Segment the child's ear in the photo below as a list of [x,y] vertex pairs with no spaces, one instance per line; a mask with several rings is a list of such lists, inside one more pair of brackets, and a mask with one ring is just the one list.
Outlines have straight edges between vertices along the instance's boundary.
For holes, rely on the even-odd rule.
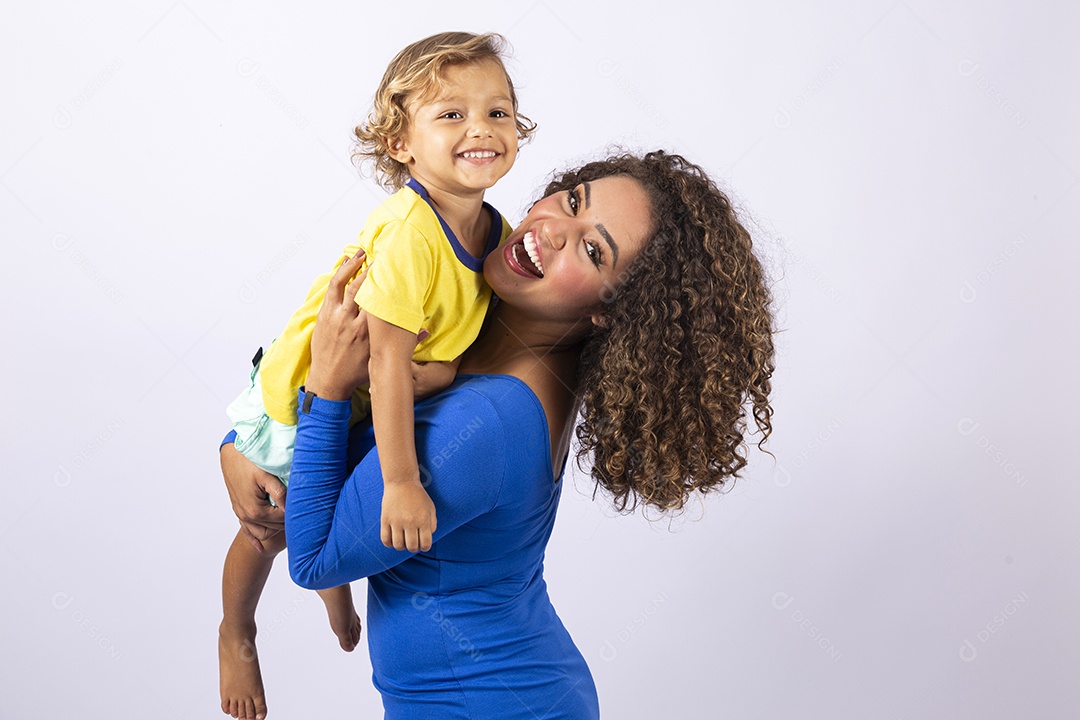
[[591,318],[592,323],[596,326],[605,329],[609,327],[608,319],[605,313],[601,312],[597,312],[592,315]]
[[411,152],[408,147],[408,143],[404,137],[399,137],[395,138],[387,138],[386,141],[389,155],[398,162],[407,165],[412,161],[412,157]]

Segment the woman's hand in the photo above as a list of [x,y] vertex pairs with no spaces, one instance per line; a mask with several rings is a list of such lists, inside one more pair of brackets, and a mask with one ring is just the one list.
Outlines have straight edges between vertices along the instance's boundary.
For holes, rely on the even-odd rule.
[[[262,553],[264,549],[263,543],[270,541],[284,530],[284,513],[286,490],[280,479],[262,470],[237,450],[234,444],[230,443],[221,446],[220,459],[222,471],[233,509],[240,521],[242,531],[256,551]],[[268,495],[277,506],[269,504]]]
[[[311,344],[311,364],[305,388],[326,400],[347,400],[357,387],[369,382],[370,346],[366,313],[357,306],[355,296],[367,274],[367,268],[357,276],[365,257],[363,250],[358,250],[356,255],[341,265],[330,282],[314,328]],[[450,363],[413,364],[416,400],[422,399],[448,386],[454,379],[458,361]],[[417,337],[420,343],[430,334],[422,328]]]
[[320,397],[331,400],[347,400],[356,388],[369,381],[368,366],[370,351],[366,314],[362,312],[355,302],[355,296],[367,273],[366,269],[357,276],[363,264],[364,252],[358,249],[357,254],[343,263],[330,281],[326,295],[316,320],[311,343],[311,364],[305,388]]

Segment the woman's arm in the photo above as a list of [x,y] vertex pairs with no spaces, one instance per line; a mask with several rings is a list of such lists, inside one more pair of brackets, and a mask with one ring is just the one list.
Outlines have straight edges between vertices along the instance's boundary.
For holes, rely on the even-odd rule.
[[[249,542],[257,552],[264,552],[263,543],[284,530],[285,487],[276,477],[262,470],[234,448],[234,431],[222,443],[220,449],[220,464],[233,509]],[[431,362],[424,364],[412,363],[415,400],[419,401],[448,386],[453,380],[457,366],[456,361],[452,363]],[[351,342],[342,350],[359,361],[356,365],[357,374],[353,379],[358,385],[366,381],[368,349],[367,314],[361,311]],[[360,268],[365,256],[362,249],[354,247],[356,255],[339,266],[339,271],[347,274],[346,281]],[[417,336],[418,341],[422,341],[430,334],[423,328]],[[366,275],[366,269],[355,282],[361,283]],[[309,374],[308,385],[313,385]]]
[[[356,344],[368,331],[354,299],[361,280],[348,282],[361,266],[359,257],[344,263],[331,281],[313,332],[311,347],[312,360],[307,385],[300,396],[299,421],[285,517],[291,575],[298,584],[318,590],[386,570],[412,554],[385,547],[380,538],[382,486],[378,453],[372,450],[346,479],[349,397],[367,372],[355,351]],[[435,540],[495,506],[502,487],[505,437],[497,414],[486,398],[464,390],[453,402],[443,401],[435,418],[417,427],[416,447],[421,476],[429,477],[432,470],[438,475],[427,487],[441,519]],[[485,424],[485,432],[472,435],[463,447],[460,440],[461,420],[471,421],[474,416]],[[448,457],[447,448],[456,448]]]
[[[311,590],[332,587],[393,568],[416,553],[384,546],[380,536],[383,491],[382,470],[377,449],[371,451],[347,477],[348,402],[301,396],[299,422],[286,511],[286,529],[290,574],[296,583]],[[416,442],[422,475],[432,478],[426,487],[440,518],[433,542],[497,506],[504,476],[505,430],[489,400],[465,388],[439,400],[432,416],[418,421]],[[461,440],[461,429],[467,422],[485,428]]]

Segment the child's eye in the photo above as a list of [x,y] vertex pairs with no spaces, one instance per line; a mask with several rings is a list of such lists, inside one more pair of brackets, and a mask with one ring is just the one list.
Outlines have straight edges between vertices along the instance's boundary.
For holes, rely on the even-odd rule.
[[460,119],[462,116],[460,112],[456,111],[450,111],[440,115],[441,118],[452,119]]
[[493,110],[490,114],[491,117],[498,118],[506,118],[510,116],[506,111],[502,110]]

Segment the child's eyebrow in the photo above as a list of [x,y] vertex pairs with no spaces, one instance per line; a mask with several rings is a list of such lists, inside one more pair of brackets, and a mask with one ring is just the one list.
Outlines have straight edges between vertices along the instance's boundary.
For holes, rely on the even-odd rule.
[[[445,96],[440,95],[433,98],[432,103],[458,103],[463,102],[467,99],[460,95]],[[504,94],[500,94],[486,98],[490,102],[513,103],[510,97]]]

